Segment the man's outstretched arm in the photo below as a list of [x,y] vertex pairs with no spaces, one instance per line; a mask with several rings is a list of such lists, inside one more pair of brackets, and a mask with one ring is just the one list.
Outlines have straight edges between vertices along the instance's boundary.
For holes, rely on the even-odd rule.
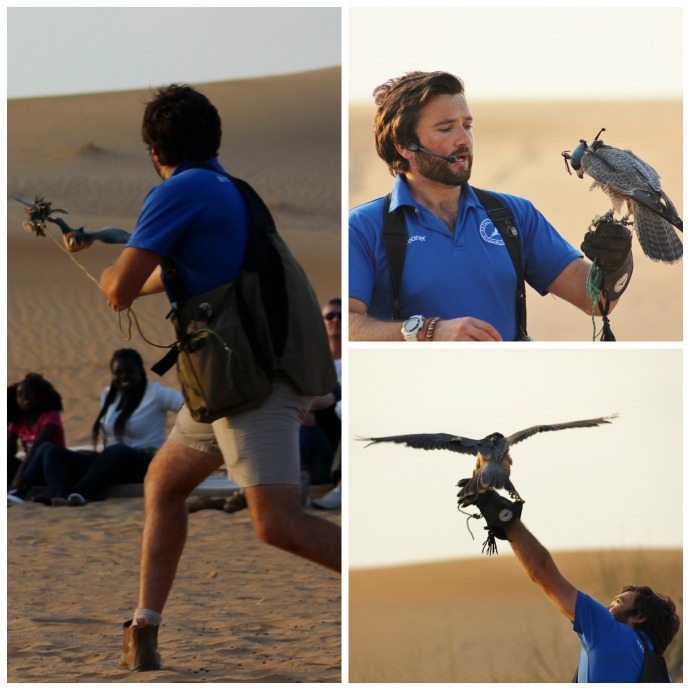
[[574,620],[577,591],[561,574],[549,552],[529,531],[520,520],[523,505],[520,501],[514,503],[492,490],[478,494],[473,502],[479,509],[487,524],[488,533],[495,538],[509,541],[516,557],[530,578],[540,587],[551,603],[572,621]]
[[577,591],[575,587],[562,576],[549,552],[529,531],[521,521],[518,519],[503,528],[517,559],[532,580],[539,586],[550,601],[555,606],[570,620],[574,620]]

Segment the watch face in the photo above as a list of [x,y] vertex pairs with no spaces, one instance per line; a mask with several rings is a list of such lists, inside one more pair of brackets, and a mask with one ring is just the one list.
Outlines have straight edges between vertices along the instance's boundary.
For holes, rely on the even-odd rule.
[[406,333],[410,334],[419,329],[424,320],[418,316],[414,316],[407,319],[404,323],[403,328]]

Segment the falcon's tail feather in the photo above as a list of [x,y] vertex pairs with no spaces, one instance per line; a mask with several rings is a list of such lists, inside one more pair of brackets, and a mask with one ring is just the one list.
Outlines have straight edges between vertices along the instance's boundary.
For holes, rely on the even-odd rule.
[[632,192],[631,196],[633,201],[640,204],[659,216],[677,228],[682,232],[683,228],[683,223],[672,201],[663,190],[650,188],[651,189],[637,189]]
[[683,244],[670,223],[662,217],[650,210],[642,204],[634,201],[634,227],[641,247],[645,255],[654,260],[669,263],[673,263],[681,258],[683,254]]
[[460,505],[464,507],[471,504],[477,495],[485,492],[490,489],[504,489],[506,477],[500,468],[487,464],[478,472],[477,472],[470,478],[461,479],[456,486],[462,487],[457,495]]
[[669,217],[665,219],[667,220],[681,232],[683,232],[683,222],[678,213],[673,203],[669,197],[661,190],[660,194],[665,205],[669,212]]
[[479,492],[483,492],[489,489],[504,489],[506,477],[502,468],[494,463],[486,463],[477,475],[479,490]]

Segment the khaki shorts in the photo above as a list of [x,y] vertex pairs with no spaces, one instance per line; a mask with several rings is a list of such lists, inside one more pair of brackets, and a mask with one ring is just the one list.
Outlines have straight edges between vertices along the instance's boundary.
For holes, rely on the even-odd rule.
[[300,469],[299,436],[299,411],[310,408],[313,398],[300,395],[289,382],[281,378],[273,380],[273,391],[260,407],[217,420],[210,424],[197,422],[192,417],[186,405],[179,412],[173,429],[170,435],[170,440],[197,450],[223,457],[229,477],[242,487],[270,484],[282,484],[299,485]]

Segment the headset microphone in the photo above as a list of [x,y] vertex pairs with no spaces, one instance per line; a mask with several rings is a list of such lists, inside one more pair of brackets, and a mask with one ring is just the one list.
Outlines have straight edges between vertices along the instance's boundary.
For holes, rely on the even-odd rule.
[[415,152],[421,152],[428,155],[442,159],[451,164],[458,162],[459,158],[453,154],[446,156],[432,152],[427,149],[420,144],[413,142],[407,146],[408,150]]

